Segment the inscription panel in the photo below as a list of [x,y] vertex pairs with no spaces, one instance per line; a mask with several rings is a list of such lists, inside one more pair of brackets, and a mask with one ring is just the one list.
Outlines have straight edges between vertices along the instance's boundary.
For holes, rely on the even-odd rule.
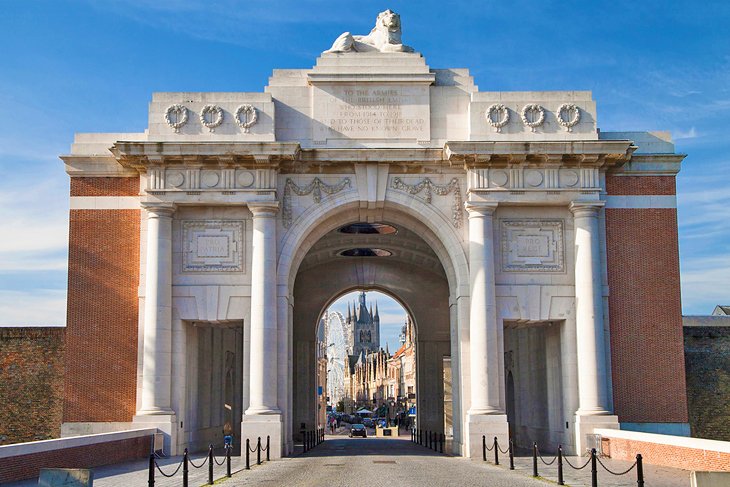
[[564,259],[563,220],[503,219],[501,223],[501,238],[502,272],[565,272]]
[[194,220],[192,221],[183,221],[183,272],[242,272],[244,247],[243,241],[244,229],[244,221],[230,220]]
[[324,142],[328,139],[383,139],[394,138],[424,140],[430,140],[430,121],[429,90],[428,86],[387,85],[368,87],[360,85],[332,85],[315,87],[313,91],[313,132],[312,137],[314,141]]

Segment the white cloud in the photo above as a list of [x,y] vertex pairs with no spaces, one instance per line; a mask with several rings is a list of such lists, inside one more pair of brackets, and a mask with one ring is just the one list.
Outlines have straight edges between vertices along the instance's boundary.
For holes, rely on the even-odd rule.
[[683,260],[681,277],[683,309],[683,314],[709,314],[716,304],[730,304],[730,256],[715,255],[695,258],[688,258]]
[[0,326],[4,327],[13,326],[65,326],[66,320],[66,290],[52,290],[11,291],[0,291]]
[[698,137],[698,133],[693,125],[689,130],[685,131],[679,130],[675,130],[673,134],[675,140],[686,139],[692,139]]

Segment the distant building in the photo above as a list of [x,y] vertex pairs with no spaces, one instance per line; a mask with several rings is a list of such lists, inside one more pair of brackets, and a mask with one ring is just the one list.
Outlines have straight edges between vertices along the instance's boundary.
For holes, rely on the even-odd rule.
[[372,336],[380,336],[377,304],[374,313],[370,312],[369,318],[364,293],[360,297],[359,307],[357,316],[352,315],[348,306],[348,320],[352,319],[354,350],[359,352],[349,356],[346,364],[345,379],[345,410],[351,413],[361,407],[376,410],[387,411],[387,416],[394,418],[399,415],[405,415],[410,406],[415,406],[416,395],[415,335],[412,320],[408,317],[400,335],[401,346],[392,356],[387,349],[377,348],[367,341],[369,331]]
[[369,312],[367,308],[365,292],[360,292],[358,304],[354,303],[351,310],[348,302],[347,321],[347,325],[352,331],[352,345],[350,348],[352,355],[359,356],[361,351],[372,352],[376,352],[380,347],[380,321],[377,304],[374,312],[371,304]]
[[730,316],[730,305],[717,305],[713,311],[711,316]]

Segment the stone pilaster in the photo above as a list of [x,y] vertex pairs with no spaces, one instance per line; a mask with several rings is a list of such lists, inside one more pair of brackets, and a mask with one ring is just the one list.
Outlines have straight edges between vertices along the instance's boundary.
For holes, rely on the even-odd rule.
[[469,324],[470,351],[471,404],[469,410],[469,457],[481,457],[482,435],[490,439],[497,435],[501,445],[506,445],[508,438],[508,426],[503,404],[500,399],[500,385],[504,374],[499,365],[499,359],[504,350],[499,338],[496,304],[493,234],[493,214],[497,207],[496,203],[466,204],[469,215],[470,326]]
[[575,248],[575,280],[578,387],[579,408],[576,412],[576,445],[578,454],[585,449],[585,435],[591,433],[595,428],[618,427],[618,419],[609,412],[609,397],[605,340],[604,335],[602,283],[601,272],[602,268],[599,247],[599,212],[604,203],[595,201],[587,202],[573,201],[569,207],[574,216]]
[[251,273],[251,300],[249,378],[249,406],[244,415],[242,425],[242,439],[249,438],[254,441],[260,435],[265,442],[266,435],[271,437],[272,457],[277,458],[281,456],[282,418],[277,396],[278,383],[277,366],[278,332],[277,309],[276,266],[277,253],[276,230],[277,202],[248,204],[253,216],[252,258]]
[[174,203],[142,203],[143,208],[147,211],[147,231],[145,279],[144,321],[141,406],[134,418],[134,422],[146,423],[156,426],[166,433],[165,453],[176,453],[176,441],[177,423],[175,414],[171,405],[172,352],[172,324],[171,315],[172,293],[172,216],[175,210]]

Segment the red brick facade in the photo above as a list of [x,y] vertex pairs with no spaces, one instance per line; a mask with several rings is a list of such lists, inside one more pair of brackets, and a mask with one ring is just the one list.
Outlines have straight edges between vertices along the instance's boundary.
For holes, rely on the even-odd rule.
[[[677,225],[677,211],[672,208],[633,208],[629,209],[609,208],[606,212],[606,230],[609,294],[609,309],[614,406],[621,422],[688,422],[684,366]],[[610,195],[659,195],[674,194],[674,176],[608,176],[605,181]]]
[[618,460],[634,461],[637,454],[641,454],[645,464],[658,465],[697,471],[730,471],[730,453],[696,448],[691,448],[659,443],[640,441],[622,438],[608,438],[604,436],[602,444],[604,454]]
[[[72,210],[70,215],[68,307],[66,345],[66,366],[64,422],[130,422],[136,410],[136,394],[138,307],[140,210]],[[121,188],[128,182],[83,183],[85,188],[102,187]],[[118,178],[128,180],[137,178]]]
[[152,435],[138,437],[74,447],[34,453],[4,458],[0,462],[0,484],[8,482],[26,479],[37,478],[41,468],[89,468],[129,461],[149,457]]
[[606,190],[609,195],[676,195],[675,177],[671,176],[612,176],[608,175],[606,178]]
[[70,187],[70,196],[139,196],[139,176],[135,177],[75,177],[71,178]]
[[38,327],[4,328],[0,327],[0,445],[14,443],[59,438],[63,401],[64,371],[64,338],[65,328],[57,327]]

